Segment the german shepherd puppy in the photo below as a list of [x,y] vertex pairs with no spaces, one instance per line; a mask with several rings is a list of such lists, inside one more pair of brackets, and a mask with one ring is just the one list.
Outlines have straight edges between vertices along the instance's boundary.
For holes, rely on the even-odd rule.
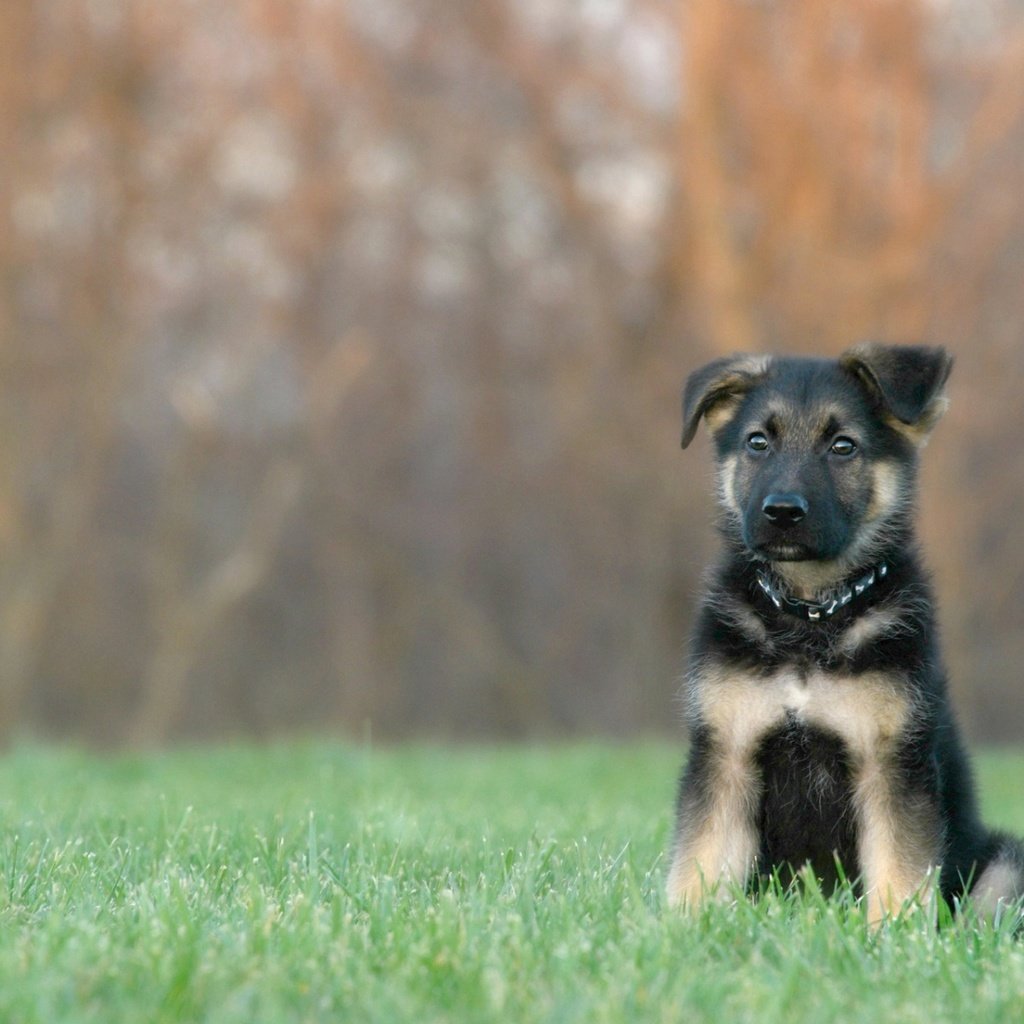
[[873,923],[931,895],[936,884],[943,898],[956,908],[968,892],[979,913],[992,917],[1024,894],[1024,843],[986,829],[979,820],[969,763],[950,707],[928,580],[921,568],[912,524],[918,453],[947,405],[943,391],[953,360],[939,348],[865,345],[848,350],[838,360],[750,356],[718,359],[690,376],[683,394],[683,449],[690,444],[702,418],[714,436],[724,549],[699,611],[684,692],[691,745],[678,790],[677,821],[667,887],[670,904],[690,906],[779,872],[786,879],[810,869],[829,890],[843,877],[855,882]]

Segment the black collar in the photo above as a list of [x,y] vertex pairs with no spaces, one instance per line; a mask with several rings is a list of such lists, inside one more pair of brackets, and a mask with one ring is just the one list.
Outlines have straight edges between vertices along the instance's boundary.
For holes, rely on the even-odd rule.
[[805,601],[786,595],[765,571],[758,569],[756,576],[757,582],[760,588],[776,608],[803,619],[813,622],[831,618],[835,613],[887,575],[888,567],[884,562],[852,582],[844,585],[828,600],[817,602]]

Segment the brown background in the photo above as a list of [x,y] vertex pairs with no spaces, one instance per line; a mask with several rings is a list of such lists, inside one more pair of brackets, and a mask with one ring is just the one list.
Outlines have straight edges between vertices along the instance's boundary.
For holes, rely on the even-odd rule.
[[863,337],[945,343],[957,354],[950,413],[928,449],[922,500],[925,538],[936,573],[957,700],[974,735],[1003,742],[1024,737],[1024,408],[1024,20],[1010,2],[604,0],[7,0],[0,7],[0,417],[0,739],[30,733],[114,744],[325,729],[378,736],[505,736],[678,731],[674,694],[698,576],[713,546],[707,444],[679,453],[678,390],[686,374],[711,356],[740,349],[835,353]]

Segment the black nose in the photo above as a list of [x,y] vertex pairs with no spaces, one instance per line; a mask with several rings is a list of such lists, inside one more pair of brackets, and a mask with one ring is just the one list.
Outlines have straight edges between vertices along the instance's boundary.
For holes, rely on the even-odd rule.
[[780,494],[769,494],[762,503],[762,512],[770,521],[781,528],[787,528],[796,524],[804,519],[809,509],[808,501],[801,495],[790,492]]

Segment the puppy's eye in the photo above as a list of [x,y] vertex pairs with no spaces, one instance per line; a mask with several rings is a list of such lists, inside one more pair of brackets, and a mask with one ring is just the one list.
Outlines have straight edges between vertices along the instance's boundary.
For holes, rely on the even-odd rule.
[[746,443],[749,450],[756,452],[765,452],[769,447],[769,442],[766,436],[760,432],[755,432],[749,436]]
[[835,439],[830,447],[830,451],[834,454],[839,456],[846,457],[853,455],[857,450],[857,446],[855,442],[847,437],[839,437]]

